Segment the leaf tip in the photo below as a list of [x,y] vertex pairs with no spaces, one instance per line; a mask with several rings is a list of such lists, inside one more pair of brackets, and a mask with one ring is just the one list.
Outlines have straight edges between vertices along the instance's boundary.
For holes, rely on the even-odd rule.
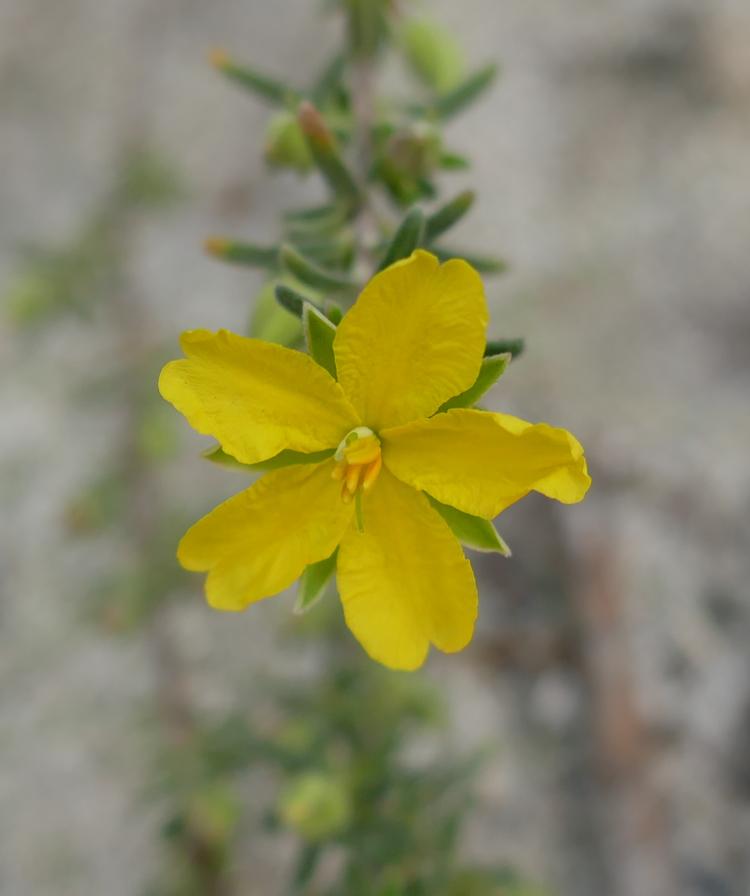
[[208,54],[208,60],[211,66],[219,71],[223,71],[231,65],[231,59],[229,54],[225,49],[216,47],[210,50]]
[[226,255],[230,244],[228,240],[220,237],[208,237],[203,244],[204,251],[211,256],[222,257]]

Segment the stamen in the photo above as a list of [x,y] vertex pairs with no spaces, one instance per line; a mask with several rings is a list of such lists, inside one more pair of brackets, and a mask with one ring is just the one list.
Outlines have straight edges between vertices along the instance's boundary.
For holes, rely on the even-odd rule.
[[360,465],[350,465],[347,470],[345,483],[346,485],[347,491],[354,495],[356,492],[359,485],[361,475],[363,471],[363,467]]
[[382,456],[380,452],[378,452],[377,456],[370,464],[365,471],[362,481],[362,487],[363,491],[367,492],[371,489],[378,477],[382,467]]
[[371,489],[378,477],[382,467],[381,447],[378,437],[368,427],[358,427],[348,433],[338,446],[334,456],[337,463],[331,471],[331,478],[341,483],[341,500],[348,505],[355,499],[357,511],[357,527],[361,532],[363,518],[362,495]]

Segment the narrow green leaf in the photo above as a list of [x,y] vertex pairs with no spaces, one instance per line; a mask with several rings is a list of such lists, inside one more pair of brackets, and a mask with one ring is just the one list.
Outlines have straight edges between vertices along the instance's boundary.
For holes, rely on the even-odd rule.
[[504,354],[485,356],[483,360],[475,383],[466,391],[455,396],[447,401],[439,408],[439,413],[454,408],[470,408],[488,391],[507,369],[512,357],[509,352]]
[[445,152],[441,154],[439,161],[439,166],[445,170],[467,170],[470,166],[470,162],[466,157],[456,153],[449,152]]
[[344,291],[356,288],[356,284],[349,279],[338,274],[324,269],[289,244],[284,244],[281,248],[279,255],[282,266],[302,283],[319,290],[332,291]]
[[285,222],[294,223],[302,222],[309,223],[316,223],[322,220],[329,221],[332,217],[339,221],[340,209],[336,204],[328,203],[328,204],[295,210],[291,210],[284,212],[283,217]]
[[464,109],[479,97],[481,93],[490,86],[495,79],[498,70],[496,64],[492,63],[485,66],[477,71],[452,90],[440,96],[434,103],[432,107],[432,113],[444,119],[451,117]]
[[343,53],[337,53],[323,69],[315,85],[312,90],[312,98],[317,103],[323,103],[332,96],[343,83],[345,73],[347,64],[347,56]]
[[508,353],[514,358],[518,357],[523,353],[525,346],[525,341],[521,338],[516,338],[512,339],[487,340],[485,352],[485,357],[493,356]]
[[308,352],[314,359],[336,379],[336,365],[333,344],[337,326],[327,317],[308,302],[304,302],[302,319]]
[[306,567],[299,580],[297,590],[297,597],[294,612],[298,614],[303,614],[316,604],[323,595],[335,572],[338,547],[331,555],[323,560]]
[[336,268],[336,274],[340,270],[348,270],[351,266],[354,258],[355,248],[351,235],[345,234],[335,240],[293,240],[294,248],[301,252],[312,261],[324,268]]
[[383,270],[397,261],[410,256],[415,249],[419,247],[423,237],[425,224],[424,215],[420,209],[414,208],[405,216],[394,235],[377,270]]
[[268,269],[275,269],[278,265],[278,248],[274,246],[270,247],[260,246],[214,237],[206,239],[204,245],[205,251],[211,255],[221,260],[233,263]]
[[247,66],[235,63],[224,50],[216,50],[211,53],[210,60],[212,65],[225,76],[252,92],[260,98],[275,105],[288,105],[298,102],[300,98],[298,91],[286,84],[276,79],[263,74]]
[[345,204],[350,212],[358,208],[361,200],[359,187],[340,156],[335,138],[322,115],[311,103],[304,101],[298,107],[298,120],[319,170],[336,197]]
[[333,240],[339,237],[349,215],[347,206],[340,204],[334,204],[325,206],[300,210],[297,214],[287,213],[284,217],[284,232],[287,239],[295,243],[307,240]]
[[447,523],[460,542],[466,546],[475,550],[485,552],[497,552],[506,557],[511,557],[511,550],[496,530],[492,522],[483,518],[474,516],[442,503],[427,494],[429,501]]
[[293,289],[285,284],[280,283],[275,286],[275,291],[276,301],[285,309],[300,318],[302,318],[304,304],[308,303],[321,310],[310,298]]
[[425,242],[429,244],[457,223],[469,210],[473,205],[476,195],[473,190],[466,190],[456,196],[427,218],[425,226]]
[[310,453],[304,453],[286,449],[273,457],[253,464],[244,464],[225,452],[219,444],[205,451],[202,455],[205,459],[224,467],[249,473],[270,471],[289,466],[304,464],[313,464],[325,460],[333,455],[333,450],[328,450]]
[[433,246],[429,249],[438,257],[441,262],[446,261],[452,258],[461,258],[466,261],[480,273],[487,275],[495,275],[504,273],[508,268],[507,263],[501,259],[494,257],[468,253],[460,249]]
[[373,2],[373,0],[346,0],[345,7],[347,11],[348,27],[348,43],[354,56],[364,59],[372,59],[376,54],[383,40],[388,33],[388,21],[386,15],[386,4],[381,2]]

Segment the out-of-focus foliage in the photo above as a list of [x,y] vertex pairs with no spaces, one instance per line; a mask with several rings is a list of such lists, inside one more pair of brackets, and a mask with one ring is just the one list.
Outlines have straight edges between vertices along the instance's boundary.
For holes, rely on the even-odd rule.
[[53,248],[33,246],[21,249],[25,262],[8,288],[4,300],[7,315],[17,327],[26,329],[45,322],[61,313],[74,312],[82,316],[92,315],[118,285],[117,278],[121,266],[118,257],[122,227],[129,214],[166,206],[176,201],[184,193],[179,180],[169,166],[151,152],[135,150],[127,154],[108,194],[102,197],[76,236],[68,245]]

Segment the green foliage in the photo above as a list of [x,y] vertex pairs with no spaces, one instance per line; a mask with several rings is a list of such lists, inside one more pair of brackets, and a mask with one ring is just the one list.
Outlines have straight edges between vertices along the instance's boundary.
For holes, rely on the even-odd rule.
[[485,350],[485,357],[496,356],[504,354],[510,354],[512,358],[516,358],[522,354],[525,348],[525,341],[521,338],[513,339],[498,339],[488,341]]
[[472,407],[498,380],[506,370],[512,358],[510,353],[485,356],[474,384],[468,390],[453,397],[443,404],[439,410],[444,411],[454,408],[465,408]]
[[297,600],[295,606],[295,612],[299,614],[304,613],[311,609],[324,594],[335,573],[337,552],[338,548],[329,557],[307,567],[300,578],[297,589]]
[[211,53],[210,61],[215,68],[228,78],[254,94],[258,97],[274,105],[292,105],[300,99],[299,93],[292,87],[281,81],[259,72],[249,66],[240,64],[231,59],[227,53],[221,50],[216,50]]
[[468,190],[463,192],[442,206],[426,220],[425,239],[428,245],[445,232],[455,225],[471,208],[475,199],[475,191]]
[[4,295],[2,304],[9,319],[20,331],[45,325],[60,316],[72,313],[83,318],[89,317],[110,300],[113,292],[123,287],[119,281],[121,266],[118,259],[123,222],[135,214],[155,211],[167,207],[181,197],[183,193],[179,178],[172,167],[154,153],[143,149],[135,149],[124,156],[109,190],[92,209],[88,217],[68,244],[54,248],[33,246],[25,249],[24,262]]
[[335,292],[351,290],[355,285],[352,281],[334,272],[326,270],[291,245],[282,245],[280,252],[281,267],[288,273],[295,277],[299,282],[316,290],[331,292]]
[[[468,159],[443,147],[442,123],[472,105],[494,81],[498,67],[489,63],[466,76],[462,52],[449,32],[426,17],[400,19],[390,0],[329,0],[328,5],[343,14],[347,25],[345,46],[334,52],[310,88],[302,91],[219,52],[211,56],[216,69],[261,99],[281,108],[269,123],[264,147],[269,165],[293,168],[303,175],[315,170],[327,186],[330,200],[320,206],[290,210],[284,214],[278,243],[260,247],[232,239],[211,239],[207,245],[210,252],[223,260],[262,268],[277,279],[276,298],[282,308],[301,319],[305,300],[325,314],[332,294],[347,308],[373,271],[408,256],[419,244],[429,247],[441,260],[462,256],[483,274],[503,273],[506,266],[499,258],[436,244],[471,208],[475,194],[467,189],[427,215],[414,204],[439,199],[439,172],[468,168]],[[391,47],[401,54],[431,96],[405,105],[376,99],[371,94],[373,67]],[[299,331],[271,306],[266,290],[260,294],[252,333],[290,346],[299,342]],[[378,193],[383,193],[399,211],[396,219],[374,212]],[[352,228],[352,222],[366,208],[369,227]],[[365,99],[353,103],[353,88],[365,90]],[[362,150],[368,162],[367,170],[361,168]],[[359,152],[358,164],[352,160],[353,149]],[[291,274],[296,282],[283,280]]]
[[511,556],[511,550],[496,530],[491,521],[472,515],[440,502],[428,495],[428,499],[432,505],[441,515],[461,543],[468,547],[478,551],[499,553],[506,557]]
[[305,333],[306,345],[309,354],[335,378],[337,374],[335,357],[333,345],[337,326],[327,317],[310,304],[306,302],[303,309],[303,325]]
[[495,80],[498,71],[496,64],[488,64],[478,70],[448,92],[440,95],[426,111],[426,115],[444,119],[448,119],[463,111],[475,101]]
[[379,267],[380,271],[400,260],[409,257],[420,244],[424,235],[425,225],[424,216],[420,209],[414,208],[404,218],[392,238],[385,252]]

